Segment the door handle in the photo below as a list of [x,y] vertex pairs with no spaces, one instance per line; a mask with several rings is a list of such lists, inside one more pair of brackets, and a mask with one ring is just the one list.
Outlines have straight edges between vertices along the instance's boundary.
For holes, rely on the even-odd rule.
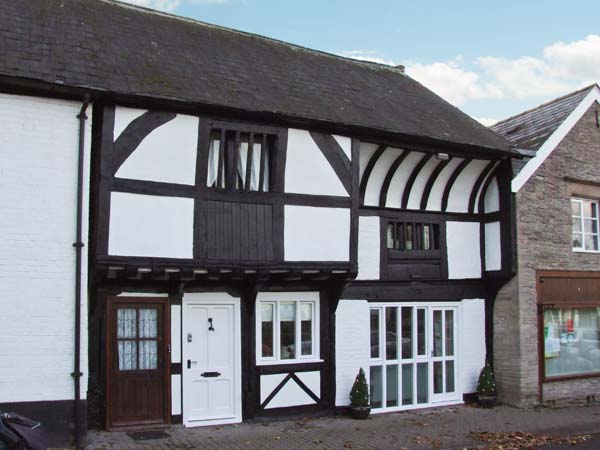
[[187,361],[187,368],[190,369],[192,364],[197,364],[197,361],[193,361],[189,359]]
[[219,372],[205,372],[200,375],[203,377],[217,377],[221,375],[221,373]]

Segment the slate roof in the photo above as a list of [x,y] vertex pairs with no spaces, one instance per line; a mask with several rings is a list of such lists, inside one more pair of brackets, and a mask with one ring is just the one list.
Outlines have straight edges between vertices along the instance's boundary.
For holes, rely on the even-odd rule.
[[543,104],[537,107],[501,121],[491,126],[491,129],[502,136],[514,146],[520,149],[538,150],[548,138],[560,125],[586,96],[596,85],[592,85]]
[[357,61],[308,49],[267,38],[107,0],[0,0],[0,76],[16,77],[58,85],[90,89],[94,93],[107,93],[175,101],[208,107],[224,107],[234,111],[269,114],[288,119],[322,124],[342,124],[346,127],[390,133],[398,137],[413,136],[430,143],[442,141],[472,145],[485,149],[510,151],[505,141],[394,67]]

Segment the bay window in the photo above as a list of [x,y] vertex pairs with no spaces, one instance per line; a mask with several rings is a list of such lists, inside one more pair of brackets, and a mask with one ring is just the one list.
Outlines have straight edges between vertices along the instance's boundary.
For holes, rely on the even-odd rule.
[[256,309],[257,313],[256,335],[257,339],[257,363],[290,363],[318,359],[318,293],[304,293],[260,293],[257,297]]

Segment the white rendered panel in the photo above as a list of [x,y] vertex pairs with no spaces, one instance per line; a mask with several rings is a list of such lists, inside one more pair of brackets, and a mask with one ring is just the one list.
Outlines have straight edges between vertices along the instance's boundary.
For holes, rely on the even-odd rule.
[[500,222],[485,223],[485,267],[487,271],[494,270],[501,270],[501,243]]
[[452,222],[448,221],[446,225],[447,252],[448,264],[448,274],[450,279],[481,278],[480,234],[480,224],[477,222]]
[[430,176],[433,170],[442,162],[434,157],[433,157],[423,166],[414,182],[408,202],[407,209],[421,209],[421,201],[424,189]]
[[356,376],[361,366],[369,377],[370,341],[369,306],[366,300],[345,300],[341,299],[338,304],[335,315],[336,324],[335,329],[335,341],[336,349],[335,353],[336,363],[336,406],[345,406],[349,404],[349,394]]
[[347,196],[349,195],[335,172],[310,135],[308,131],[289,128],[288,133],[288,139],[285,175],[285,192],[294,193],[320,195]]
[[457,178],[449,194],[447,210],[449,212],[468,212],[469,200],[474,185],[481,172],[482,172],[489,161],[479,160],[474,160],[465,167]]
[[433,184],[428,200],[426,209],[433,211],[441,211],[441,205],[444,191],[450,177],[456,168],[464,159],[459,158],[452,158],[440,173]]
[[320,391],[321,383],[321,376],[320,371],[313,371],[309,372],[297,372],[296,375],[317,397],[321,398],[321,389]]
[[175,375],[171,375],[171,415],[177,415],[181,414],[181,375],[177,374]]
[[284,252],[286,261],[349,261],[350,209],[297,206],[286,205],[284,211]]
[[358,274],[357,279],[364,280],[378,280],[380,276],[380,218],[373,216],[371,217],[359,217],[358,250]]
[[170,121],[158,127],[145,137],[138,146],[117,171],[116,176],[120,178],[124,178],[192,185],[195,183],[195,173],[198,138],[198,118],[180,114]]
[[391,180],[386,200],[386,207],[397,208],[401,208],[401,204],[402,198],[406,184],[413,170],[424,155],[423,153],[415,152],[410,152],[397,169]]
[[267,405],[265,409],[297,406],[314,404],[316,403],[293,379],[289,379],[282,388]]
[[179,258],[192,258],[193,244],[193,215],[194,203],[193,199],[142,195],[115,192],[111,193],[111,205],[109,235],[109,255],[166,257]]
[[337,135],[332,135],[337,142],[340,146],[350,161],[352,160],[351,149],[351,138],[343,136]]
[[115,107],[114,130],[113,134],[115,142],[118,138],[131,122],[147,112],[147,110],[143,109],[138,109],[122,107]]
[[287,373],[282,373],[282,374],[260,375],[260,399],[261,405],[265,400],[281,382],[287,375]]
[[181,305],[171,305],[171,363],[181,363]]
[[368,206],[378,206],[379,204],[381,189],[384,180],[388,172],[390,167],[396,159],[404,151],[394,148],[387,148],[382,154],[374,166],[366,186],[364,204]]
[[479,373],[485,363],[486,350],[485,343],[485,308],[483,299],[466,299],[461,302],[461,307],[462,315],[460,335],[461,349],[460,358],[461,356],[461,366],[460,380],[463,393],[472,393],[476,391]]
[[375,144],[365,143],[360,143],[360,157],[359,178],[362,179],[363,174],[368,162],[379,146]]
[[[83,102],[14,95],[0,94],[0,206],[0,295],[2,306],[0,317],[0,402],[6,403],[73,399],[73,347],[75,262],[73,244],[75,237],[79,132],[79,113]],[[87,393],[87,351],[88,347],[87,272],[90,148],[93,107],[89,105],[84,129],[83,182],[82,265],[81,308],[81,369],[84,375],[81,379],[80,397],[85,400]]]
[[[476,196],[475,205],[475,212],[483,213],[485,211],[480,211],[479,208],[479,203],[481,199],[481,196],[486,194],[483,191],[483,190],[487,183],[494,170],[498,165],[498,161],[493,167],[487,174],[483,180]],[[484,206],[483,210],[485,208],[485,204]]]
[[491,182],[485,194],[484,201],[484,208],[486,213],[492,212],[499,211],[499,190],[497,180],[495,177]]

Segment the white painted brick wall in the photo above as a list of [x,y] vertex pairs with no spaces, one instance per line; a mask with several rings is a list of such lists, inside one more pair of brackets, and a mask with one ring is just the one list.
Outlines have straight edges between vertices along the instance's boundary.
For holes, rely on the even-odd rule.
[[349,394],[356,376],[361,366],[365,371],[368,380],[370,351],[369,320],[369,307],[367,301],[359,300],[340,300],[335,313],[336,326],[336,406],[345,406],[349,404]]
[[[61,400],[74,398],[72,373],[73,361],[75,251],[72,245],[75,239],[78,133],[78,113],[81,105],[77,102],[0,94],[0,370],[0,402]],[[89,140],[91,132],[91,106],[87,129],[83,233],[85,245],[83,250],[81,359],[83,373],[81,394],[84,399],[87,389],[87,242],[88,228]]]
[[357,279],[362,280],[378,280],[380,277],[380,217],[359,217],[358,253],[358,274]]

